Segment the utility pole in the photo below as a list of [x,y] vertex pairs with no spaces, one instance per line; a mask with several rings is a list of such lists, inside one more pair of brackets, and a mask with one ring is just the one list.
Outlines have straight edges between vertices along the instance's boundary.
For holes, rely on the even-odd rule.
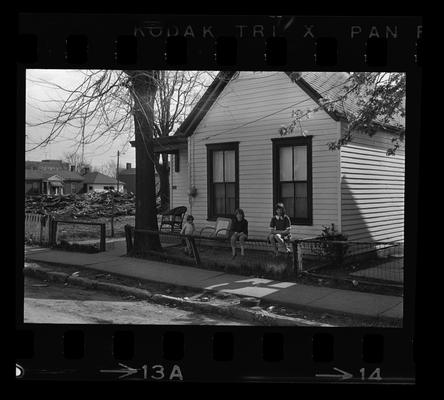
[[[111,225],[111,237],[114,237],[114,223],[115,203],[115,193],[113,189],[112,192],[112,206]],[[119,181],[118,177],[119,163],[119,159],[120,153],[121,152],[117,151],[117,168],[116,172],[117,186],[117,193],[119,190]]]
[[116,172],[117,186],[117,192],[119,192],[119,159],[120,153],[121,152],[117,151],[117,168]]

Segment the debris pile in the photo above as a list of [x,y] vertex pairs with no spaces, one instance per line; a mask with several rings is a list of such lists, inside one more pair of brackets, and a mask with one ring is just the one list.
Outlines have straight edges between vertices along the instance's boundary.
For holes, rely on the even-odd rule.
[[135,195],[132,193],[121,193],[106,191],[108,192],[93,192],[82,194],[54,195],[46,195],[34,196],[25,198],[25,212],[46,215],[51,215],[61,219],[65,219],[88,218],[92,219],[106,217],[111,217],[113,213],[113,193],[114,195],[114,217],[118,216],[135,215]]

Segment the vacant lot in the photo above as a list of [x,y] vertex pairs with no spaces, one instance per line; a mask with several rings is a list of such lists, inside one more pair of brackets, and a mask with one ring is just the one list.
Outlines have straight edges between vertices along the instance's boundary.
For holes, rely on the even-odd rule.
[[[58,223],[58,239],[68,240],[75,240],[100,238],[100,226],[95,226],[71,224],[68,222]],[[124,226],[128,224],[134,226],[135,222],[135,216],[120,216],[114,218],[114,237],[125,237]],[[111,237],[111,218],[98,218],[94,219],[90,218],[79,218],[75,221],[92,222],[100,222],[105,223],[106,237]]]

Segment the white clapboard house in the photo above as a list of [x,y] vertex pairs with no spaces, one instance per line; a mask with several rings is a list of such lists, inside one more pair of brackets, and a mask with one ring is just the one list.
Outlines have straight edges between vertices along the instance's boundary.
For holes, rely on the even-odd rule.
[[393,156],[386,155],[386,151],[392,144],[393,135],[398,134],[399,128],[386,125],[372,137],[356,133],[352,142],[337,150],[330,150],[327,144],[340,138],[346,126],[345,114],[340,111],[316,111],[289,135],[281,136],[280,128],[289,124],[294,109],[302,110],[313,109],[326,97],[331,99],[338,91],[347,74],[335,72],[303,72],[300,80],[291,79],[291,72],[225,72],[220,73],[174,135],[156,140],[155,151],[173,153],[170,181],[171,193],[171,207],[186,206],[195,219],[197,229],[214,224],[218,216],[231,216],[238,206],[243,209],[249,222],[250,237],[266,238],[275,203],[282,200],[292,221],[291,231],[294,237],[313,237],[321,234],[322,227],[334,225],[336,230],[348,235],[349,240],[402,241],[404,228],[404,146]]

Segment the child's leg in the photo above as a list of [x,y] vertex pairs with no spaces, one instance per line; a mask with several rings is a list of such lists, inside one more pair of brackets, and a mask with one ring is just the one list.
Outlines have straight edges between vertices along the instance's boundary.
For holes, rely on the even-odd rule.
[[284,241],[284,243],[287,254],[291,252],[289,242],[287,238],[285,238]]
[[232,255],[235,256],[236,254],[236,245],[237,233],[233,233],[232,237],[231,235],[230,243],[231,241]]
[[247,238],[248,237],[244,234],[246,233],[242,233],[239,237],[240,244],[241,250],[241,255],[244,256],[244,245]]
[[187,245],[188,253],[189,255],[194,256],[193,250],[191,244],[189,240],[187,240]]
[[276,239],[278,242],[279,243],[284,246],[284,247],[288,252],[288,249],[286,245],[285,241],[281,234],[276,234]]
[[276,238],[277,235],[271,233],[269,236],[269,240],[270,242],[273,246],[275,250],[275,254],[279,253],[278,252],[278,251],[277,245]]

